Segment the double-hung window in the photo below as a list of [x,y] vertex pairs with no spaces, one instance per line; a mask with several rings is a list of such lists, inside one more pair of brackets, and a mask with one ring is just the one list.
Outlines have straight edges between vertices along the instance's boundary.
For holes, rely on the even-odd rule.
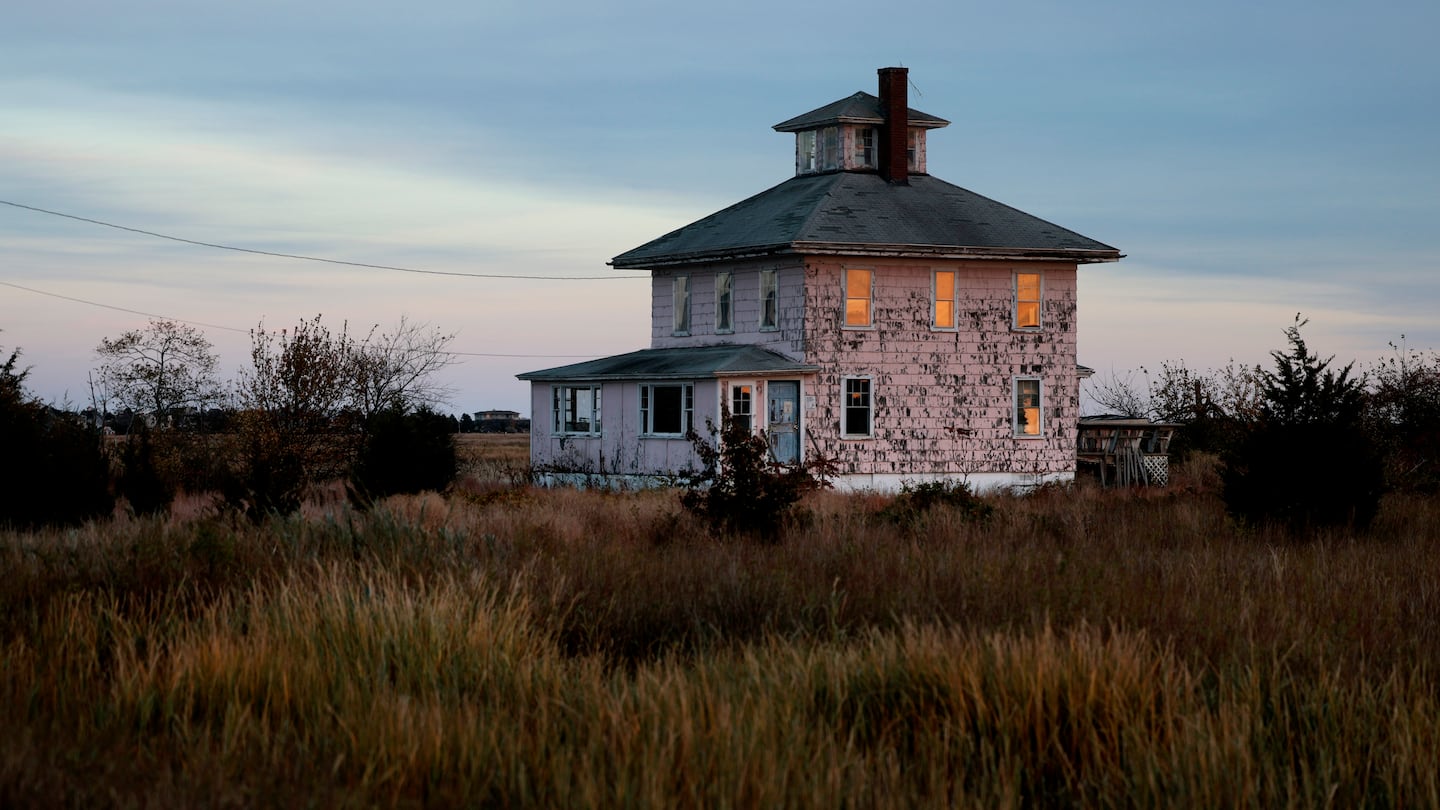
[[694,393],[693,384],[648,384],[640,386],[641,429],[644,435],[655,436],[683,436],[693,427]]
[[840,148],[839,131],[837,127],[826,127],[821,130],[820,157],[820,167],[825,170],[835,169],[840,163]]
[[953,270],[937,270],[933,272],[932,293],[932,315],[931,326],[935,329],[951,330],[956,328],[956,283],[957,273]]
[[748,432],[753,430],[754,386],[746,384],[744,385],[735,385],[731,387],[730,415],[732,423],[742,428]]
[[776,270],[761,270],[759,274],[761,307],[759,328],[763,331],[778,330],[778,274]]
[[1043,424],[1042,399],[1042,389],[1041,380],[1037,378],[1015,378],[1014,383],[1014,435],[1019,438],[1038,438],[1042,436]]
[[844,378],[842,384],[842,435],[848,438],[869,438],[872,434],[873,408],[872,401],[871,380],[867,378]]
[[553,432],[557,434],[577,434],[598,435],[601,431],[601,388],[597,385],[555,385],[552,389]]
[[673,332],[677,335],[688,335],[690,331],[690,278],[686,275],[677,275],[672,280],[673,308]]
[[715,332],[720,333],[733,333],[733,275],[730,271],[721,271],[715,275],[715,299],[716,303],[715,320]]
[[854,130],[855,142],[855,162],[858,168],[872,168],[876,166],[876,129],[872,127],[861,127]]
[[872,282],[873,270],[848,268],[844,271],[845,283],[845,307],[844,324],[848,327],[868,327],[872,325]]
[[797,173],[803,174],[817,171],[817,142],[815,130],[808,130],[797,133]]
[[1041,274],[1030,272],[1016,272],[1014,276],[1014,329],[1041,329],[1041,303],[1042,291]]

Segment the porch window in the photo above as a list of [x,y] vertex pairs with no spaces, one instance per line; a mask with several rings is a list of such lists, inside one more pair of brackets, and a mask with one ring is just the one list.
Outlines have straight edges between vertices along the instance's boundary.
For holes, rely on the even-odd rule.
[[845,269],[845,327],[867,327],[872,325],[872,271],[867,269]]
[[733,283],[733,276],[731,272],[723,271],[717,273],[715,279],[715,298],[716,302],[715,325],[716,333],[728,333],[733,332],[733,297],[732,293]]
[[1041,380],[1036,378],[1016,378],[1014,382],[1014,436],[1022,438],[1037,438],[1041,436],[1043,427]]
[[1014,313],[1014,328],[1019,329],[1038,329],[1042,326],[1040,314],[1042,289],[1040,273],[1015,273],[1014,278],[1015,308]]
[[936,270],[933,275],[932,294],[933,301],[932,310],[932,329],[956,329],[956,270]]
[[749,432],[753,430],[753,416],[754,386],[746,384],[732,386],[731,391],[730,414],[732,423]]
[[654,436],[683,436],[693,427],[694,390],[692,384],[655,384],[640,386],[641,429],[643,434]]
[[673,306],[673,332],[677,335],[688,335],[690,330],[690,278],[686,275],[677,275],[672,280]]
[[761,270],[759,275],[760,281],[761,316],[759,325],[761,330],[778,330],[778,275],[776,270]]
[[558,385],[552,387],[553,432],[557,434],[599,435],[601,431],[601,388],[597,385]]
[[871,380],[867,378],[844,378],[843,383],[842,422],[842,435],[851,438],[870,437],[872,433],[872,411]]

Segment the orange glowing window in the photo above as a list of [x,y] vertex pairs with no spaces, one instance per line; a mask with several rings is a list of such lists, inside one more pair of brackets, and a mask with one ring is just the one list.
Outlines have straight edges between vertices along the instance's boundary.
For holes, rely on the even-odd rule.
[[956,272],[949,270],[938,270],[934,272],[933,293],[932,326],[938,329],[954,329],[956,325],[955,315],[956,301]]
[[872,322],[872,271],[867,269],[846,269],[845,274],[845,293],[846,297],[845,314],[845,326],[870,326]]
[[1040,311],[1041,307],[1041,277],[1039,273],[1015,273],[1015,304],[1014,327],[1020,329],[1038,329],[1041,325]]
[[1040,437],[1042,429],[1041,384],[1040,379],[1015,379],[1014,435],[1018,437]]

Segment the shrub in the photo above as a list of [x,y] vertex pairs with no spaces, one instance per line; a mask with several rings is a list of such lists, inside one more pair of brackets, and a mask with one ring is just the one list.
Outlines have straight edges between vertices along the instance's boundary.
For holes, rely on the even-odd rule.
[[28,370],[16,370],[19,354],[16,350],[0,368],[0,437],[4,437],[7,461],[0,465],[0,523],[28,528],[46,525],[71,525],[109,513],[115,503],[110,488],[110,467],[98,431],[82,423],[76,415],[57,411],[27,397],[23,384]]
[[712,529],[723,533],[756,535],[768,540],[776,540],[784,521],[792,515],[793,507],[805,493],[829,485],[822,476],[827,463],[821,458],[804,464],[788,465],[775,461],[764,432],[755,433],[742,423],[731,419],[727,410],[722,408],[721,429],[707,419],[708,433],[719,438],[718,446],[707,441],[692,429],[687,436],[703,464],[702,471],[688,476],[681,500],[683,506],[706,521]]
[[913,528],[935,507],[946,507],[968,522],[980,522],[989,519],[994,510],[993,506],[974,494],[966,483],[955,481],[929,481],[917,483],[903,482],[900,494],[879,512],[880,517],[898,525]]
[[410,414],[395,409],[380,412],[370,419],[347,490],[352,502],[366,507],[376,499],[395,494],[415,493],[425,490],[443,491],[455,478],[458,467],[451,418],[423,408]]
[[167,510],[175,496],[176,486],[172,478],[164,473],[158,455],[154,437],[143,421],[137,420],[138,429],[132,431],[126,438],[120,453],[121,470],[118,481],[120,494],[125,497],[132,512],[138,515],[153,515]]

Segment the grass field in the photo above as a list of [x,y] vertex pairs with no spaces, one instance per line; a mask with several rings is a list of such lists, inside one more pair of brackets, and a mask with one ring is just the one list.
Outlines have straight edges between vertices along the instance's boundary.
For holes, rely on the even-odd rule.
[[888,497],[818,493],[778,546],[713,537],[679,508],[677,494],[543,491],[513,484],[524,463],[524,437],[464,437],[466,479],[453,492],[391,499],[367,515],[323,498],[298,515],[253,527],[182,506],[167,520],[116,519],[71,530],[0,536],[0,806],[440,805],[581,807],[1440,806],[1440,499],[1390,497],[1370,535],[1297,538],[1231,525],[1213,493],[1213,472],[1199,464],[1164,492],[1062,490],[993,499],[995,516],[977,524],[944,507],[901,525],[877,516]]

